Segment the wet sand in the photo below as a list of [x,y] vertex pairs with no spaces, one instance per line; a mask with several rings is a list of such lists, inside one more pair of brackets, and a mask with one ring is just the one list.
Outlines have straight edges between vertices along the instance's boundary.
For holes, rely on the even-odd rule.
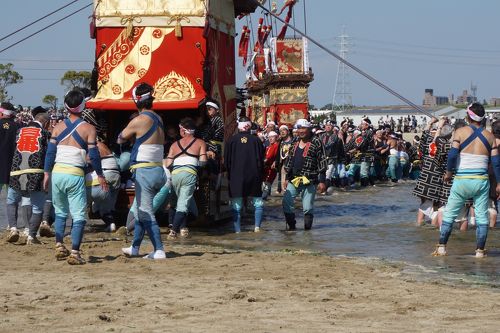
[[405,272],[403,266],[376,260],[333,257],[300,251],[285,250],[272,252],[229,250],[216,247],[167,242],[168,259],[156,262],[140,258],[130,259],[120,255],[120,247],[129,245],[125,239],[115,238],[103,233],[87,234],[83,249],[88,262],[85,266],[70,266],[64,261],[56,261],[53,256],[52,242],[44,238],[45,245],[29,246],[0,243],[0,332],[278,332],[399,332],[440,331],[449,332],[496,331],[500,322],[495,314],[500,305],[500,296],[496,288],[460,283],[443,283],[438,279],[431,281],[417,281]]

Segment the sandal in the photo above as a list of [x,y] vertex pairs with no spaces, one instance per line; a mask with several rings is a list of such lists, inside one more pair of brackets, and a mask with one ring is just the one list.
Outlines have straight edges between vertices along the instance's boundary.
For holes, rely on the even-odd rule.
[[56,244],[55,253],[56,251],[55,256],[57,260],[63,260],[69,256],[70,254],[69,250],[61,243],[58,243]]
[[81,255],[80,251],[74,250],[72,250],[71,253],[67,259],[68,264],[73,265],[82,265],[86,263],[86,262],[81,256]]

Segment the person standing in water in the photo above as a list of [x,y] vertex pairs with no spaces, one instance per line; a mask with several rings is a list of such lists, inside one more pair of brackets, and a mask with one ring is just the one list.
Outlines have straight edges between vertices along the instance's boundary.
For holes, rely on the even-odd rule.
[[485,248],[489,225],[488,216],[489,188],[488,169],[489,161],[491,160],[497,182],[496,190],[497,198],[500,194],[500,157],[498,153],[496,140],[492,133],[481,127],[485,114],[484,107],[479,103],[473,103],[467,109],[467,118],[469,126],[457,129],[454,135],[451,149],[448,156],[447,170],[444,177],[444,182],[451,182],[454,170],[456,173],[448,200],[444,211],[442,225],[441,224],[439,242],[433,255],[438,256],[447,255],[446,246],[452,231],[453,223],[467,199],[472,198],[474,202],[477,228],[476,233],[476,258],[485,258]]

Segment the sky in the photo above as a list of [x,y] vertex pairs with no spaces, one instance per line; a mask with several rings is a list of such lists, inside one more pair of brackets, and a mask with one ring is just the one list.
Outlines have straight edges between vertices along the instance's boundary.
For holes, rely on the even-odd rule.
[[[497,17],[500,10],[500,0],[464,1],[460,0],[299,0],[295,12],[295,25],[302,30],[307,29],[308,35],[336,53],[339,47],[335,36],[341,35],[343,25],[347,34],[351,36],[352,52],[347,55],[349,61],[417,104],[421,104],[425,88],[433,88],[435,94],[440,96],[457,95],[470,88],[471,82],[478,87],[477,94],[480,100],[500,97],[500,41]],[[88,9],[78,14],[0,54],[0,63],[12,62],[15,69],[24,76],[23,83],[7,88],[15,104],[38,106],[45,95],[52,94],[62,98],[65,88],[59,84],[61,77],[66,70],[92,70],[95,41],[89,38],[89,17],[92,11]],[[2,3],[2,9],[4,13],[0,26],[0,38],[28,23],[66,4],[71,0],[19,0]],[[309,92],[310,103],[318,107],[331,103],[333,97],[338,61],[311,43],[310,48],[310,61],[315,77]],[[353,105],[384,105],[403,104],[399,100],[352,71],[349,76]],[[0,42],[0,50],[60,18],[88,4],[90,0],[81,0],[68,8],[22,32]],[[241,59],[237,58],[237,86],[243,86],[244,71],[241,65]],[[253,15],[254,32],[260,12]],[[237,33],[245,23],[245,19],[237,22]],[[305,2],[307,25],[305,27],[303,8]],[[284,0],[277,0],[279,7]]]

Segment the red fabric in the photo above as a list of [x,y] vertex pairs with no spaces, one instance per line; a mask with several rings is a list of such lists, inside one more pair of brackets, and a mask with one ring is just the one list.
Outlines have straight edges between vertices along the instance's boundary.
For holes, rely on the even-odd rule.
[[308,106],[305,102],[301,104],[282,104],[273,106],[274,110],[275,108],[277,122],[281,125],[293,126],[297,120],[303,118],[308,119]]
[[[155,104],[155,110],[169,110],[181,108],[197,108],[200,101],[205,98],[207,94],[204,90],[203,83],[203,71],[202,64],[204,60],[203,54],[207,52],[208,45],[203,36],[203,27],[183,27],[183,38],[177,38],[174,31],[166,35],[161,46],[153,52],[150,66],[144,70],[144,75],[135,82],[134,86],[141,82],[146,82],[153,85],[161,78],[173,71],[189,80],[195,89],[195,98],[188,101],[159,102]],[[99,81],[103,79],[115,68],[109,65],[113,59],[124,59],[128,53],[117,50],[111,49],[113,44],[124,28],[110,27],[110,28],[97,28],[96,49],[96,54],[101,53],[101,45],[105,44],[107,48],[103,51],[103,56],[98,62]],[[115,99],[87,102],[87,106],[91,108],[118,110],[135,110],[135,105],[132,100],[131,89],[125,91],[122,99]],[[122,45],[134,46],[139,37],[135,37],[131,42],[127,37]],[[225,38],[221,37],[221,45],[226,45]],[[144,69],[133,68],[134,73]],[[234,40],[228,48],[232,46],[234,51]],[[201,45],[200,49],[196,48],[196,43]],[[121,57],[117,58],[118,53],[121,53]],[[226,70],[220,72],[226,73]]]
[[267,182],[272,183],[276,177],[277,173],[276,169],[271,167],[274,162],[275,162],[277,153],[278,153],[279,144],[276,142],[266,148],[266,152],[264,164],[264,181]]

